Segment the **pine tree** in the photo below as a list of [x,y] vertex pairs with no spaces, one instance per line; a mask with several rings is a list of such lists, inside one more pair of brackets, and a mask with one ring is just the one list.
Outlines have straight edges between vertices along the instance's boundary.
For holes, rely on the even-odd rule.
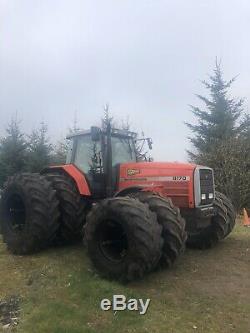
[[106,103],[103,109],[104,109],[104,113],[103,117],[101,121],[102,121],[102,129],[105,131],[107,129],[107,125],[110,124],[112,129],[113,125],[114,126],[113,122],[113,118],[110,114],[109,105],[110,104]]
[[191,105],[191,110],[198,122],[198,124],[185,123],[194,134],[194,137],[189,138],[195,149],[194,152],[188,151],[190,159],[195,162],[200,162],[200,157],[205,153],[209,153],[213,147],[222,141],[240,135],[244,130],[246,126],[246,121],[243,120],[243,100],[239,99],[231,98],[228,91],[235,79],[235,78],[228,81],[224,81],[220,63],[216,61],[216,65],[214,70],[214,74],[209,77],[211,81],[202,81],[203,85],[209,90],[210,98],[199,95],[195,95],[205,104],[205,110]]
[[77,113],[75,110],[73,122],[71,126],[68,129],[68,133],[71,134],[76,133],[82,130],[81,129],[79,126],[77,115]]
[[[123,130],[134,133],[134,138],[133,136],[135,147],[135,152],[137,161],[144,161],[150,158],[152,158],[147,156],[148,155],[148,151],[146,150],[147,146],[147,142],[146,144],[147,138],[146,139],[143,132],[142,131],[141,136],[139,136],[138,132],[134,132],[132,129],[132,125],[129,119],[129,117],[128,116],[125,120],[123,119],[122,118],[120,128]],[[140,141],[137,140],[139,139]]]
[[[60,140],[53,146],[53,150],[50,162],[51,165],[61,165],[66,163],[67,155],[71,142],[65,138]],[[79,123],[77,117],[77,112],[75,111],[73,120],[72,125],[68,127],[67,131],[67,135],[77,134],[76,133],[82,130],[82,129],[79,125]]]
[[20,121],[17,120],[17,116],[11,120],[10,124],[6,127],[6,136],[0,139],[0,187],[6,181],[7,177],[19,172],[26,170],[27,147],[27,143],[25,137],[20,128]]
[[199,95],[197,97],[204,102],[206,108],[202,110],[198,107],[191,106],[193,114],[196,116],[198,124],[195,125],[187,123],[187,125],[194,134],[194,137],[189,138],[194,147],[195,151],[188,151],[189,156],[191,161],[199,164],[208,166],[214,169],[215,177],[216,189],[221,192],[226,194],[233,202],[237,210],[250,205],[250,116],[244,114],[242,99],[237,99],[229,97],[229,89],[236,78],[234,78],[227,82],[223,78],[221,67],[216,61],[214,73],[210,78],[210,82],[203,81],[203,83],[210,93],[210,98]]
[[48,129],[46,124],[42,122],[40,128],[38,129],[33,130],[30,136],[29,137],[29,145],[28,164],[28,168],[30,172],[37,172],[41,171],[42,168],[47,167],[50,163],[51,160],[52,146],[49,141],[47,134]]
[[64,140],[58,141],[54,148],[50,163],[53,165],[61,165],[66,163],[67,152],[68,152],[69,147],[69,143],[65,138]]

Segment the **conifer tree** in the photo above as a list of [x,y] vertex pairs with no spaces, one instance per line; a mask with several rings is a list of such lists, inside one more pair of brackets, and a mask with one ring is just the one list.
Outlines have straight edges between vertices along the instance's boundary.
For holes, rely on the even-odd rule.
[[6,129],[6,136],[0,139],[0,187],[6,181],[7,177],[19,172],[26,170],[27,148],[27,143],[25,137],[20,128],[20,121],[17,120],[17,117],[13,117],[10,122]]
[[37,172],[41,171],[42,168],[46,167],[50,164],[52,151],[52,146],[49,141],[47,125],[43,122],[42,122],[39,129],[34,129],[29,137],[29,145],[28,164],[28,168],[30,172]]
[[197,96],[205,105],[204,109],[197,107],[191,106],[191,109],[197,120],[196,124],[185,123],[194,134],[190,139],[194,149],[193,151],[188,151],[190,161],[213,168],[215,176],[216,189],[225,194],[232,200],[237,210],[239,210],[243,207],[250,207],[250,116],[244,113],[243,104],[243,100],[230,97],[229,93],[229,89],[235,80],[235,77],[229,81],[224,80],[220,64],[216,61],[214,73],[210,77],[210,82],[203,81],[204,86],[208,89],[210,97]]
[[67,154],[69,147],[69,143],[67,139],[63,139],[63,140],[58,141],[54,146],[53,152],[50,163],[54,165],[61,165],[66,163]]

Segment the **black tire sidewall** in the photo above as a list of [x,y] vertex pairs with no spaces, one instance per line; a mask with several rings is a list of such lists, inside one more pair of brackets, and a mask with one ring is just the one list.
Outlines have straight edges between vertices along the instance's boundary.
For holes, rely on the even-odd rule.
[[[11,184],[8,188],[4,190],[1,200],[1,206],[2,232],[4,236],[4,238],[14,237],[18,238],[29,237],[30,233],[30,224],[29,219],[31,216],[31,210],[30,208],[31,204],[28,199],[30,194],[26,192],[21,185],[17,184]],[[24,204],[25,208],[25,223],[23,231],[15,232],[14,229],[10,226],[10,222],[7,216],[8,214],[6,210],[7,208],[7,203],[12,196],[15,196],[13,195],[18,195],[21,199]]]
[[[38,174],[23,173],[10,177],[5,185],[1,199],[1,214],[0,218],[2,226],[2,230],[3,240],[6,244],[9,250],[14,254],[18,254],[20,255],[34,253],[50,244],[54,238],[59,225],[59,219],[58,202],[55,196],[55,192],[48,181],[42,176]],[[24,223],[22,230],[16,230],[10,225],[11,221],[8,210],[10,208],[8,202],[14,195],[18,196],[22,202],[25,210]]]
[[[102,276],[111,279],[119,280],[121,282],[126,282],[142,278],[144,274],[154,269],[157,265],[160,259],[163,242],[161,235],[162,229],[157,222],[156,215],[149,210],[148,205],[142,203],[138,200],[127,197],[117,197],[104,200],[94,206],[88,215],[85,230],[85,240],[89,256],[95,266]],[[98,241],[98,228],[106,223],[104,222],[110,220],[121,225],[127,237],[127,252],[120,262],[114,263],[112,259],[105,258],[102,250],[100,250]]]
[[214,246],[225,237],[227,228],[227,222],[226,218],[227,218],[226,208],[223,203],[223,202],[220,198],[216,197],[215,201],[214,206],[217,212],[215,216],[212,216],[210,225],[194,233],[189,233],[186,245],[191,248],[204,249],[210,248]]
[[[99,232],[98,230],[101,225],[102,224],[109,220],[114,221],[118,224],[121,225],[126,234],[127,239],[128,243],[128,251],[124,259],[119,262],[113,262],[112,269],[113,270],[109,271],[110,264],[110,260],[104,256],[100,248],[99,241],[94,233],[93,232],[93,237],[91,242],[88,247],[88,249],[91,253],[95,253],[95,264],[100,271],[106,271],[107,275],[115,276],[118,278],[123,275],[127,268],[128,263],[132,262],[137,263],[136,240],[134,233],[133,225],[127,222],[126,216],[124,216],[115,210],[111,206],[105,211],[99,215],[99,219],[95,223],[96,236],[97,236]],[[138,261],[139,264],[139,258]]]

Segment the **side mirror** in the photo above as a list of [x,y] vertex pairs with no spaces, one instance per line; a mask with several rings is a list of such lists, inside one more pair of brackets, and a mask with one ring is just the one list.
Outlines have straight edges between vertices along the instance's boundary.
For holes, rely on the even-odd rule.
[[100,141],[100,137],[101,131],[99,127],[92,126],[91,129],[91,137],[92,141],[97,142],[95,141]]
[[152,150],[152,146],[153,142],[151,138],[147,138],[147,141],[149,149]]

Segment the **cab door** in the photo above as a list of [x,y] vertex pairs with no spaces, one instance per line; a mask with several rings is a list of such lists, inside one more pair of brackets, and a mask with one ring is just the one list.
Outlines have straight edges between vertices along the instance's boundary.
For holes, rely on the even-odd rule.
[[90,134],[85,134],[74,137],[74,141],[71,162],[79,169],[83,172],[87,180],[91,192],[94,197],[100,198],[105,196],[105,181],[103,169],[103,162],[101,145],[102,145],[101,141],[92,141]]

